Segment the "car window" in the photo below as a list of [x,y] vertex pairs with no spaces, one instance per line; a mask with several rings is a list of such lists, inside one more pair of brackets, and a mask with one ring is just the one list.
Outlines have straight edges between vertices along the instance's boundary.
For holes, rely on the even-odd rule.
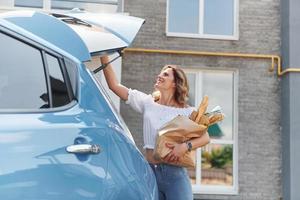
[[58,59],[50,54],[46,54],[46,57],[49,74],[50,85],[51,89],[52,105],[53,107],[57,107],[65,105],[69,103],[70,102],[70,98],[68,92],[66,82],[63,76],[60,63]]
[[41,51],[27,44],[5,34],[0,32],[0,95],[0,109],[30,109],[49,108],[49,100],[42,57]]
[[70,81],[71,86],[73,94],[76,98],[77,94],[77,83],[78,77],[77,68],[75,64],[71,61],[67,59],[63,60],[65,61],[66,70],[68,75],[68,77]]

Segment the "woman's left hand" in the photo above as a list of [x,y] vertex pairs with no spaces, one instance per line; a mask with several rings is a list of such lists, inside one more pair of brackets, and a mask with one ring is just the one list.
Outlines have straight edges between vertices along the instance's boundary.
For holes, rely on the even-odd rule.
[[187,151],[188,149],[187,150],[187,145],[184,143],[178,144],[166,143],[166,147],[170,148],[171,149],[173,150],[165,157],[162,159],[166,162],[173,163],[177,163],[180,159]]

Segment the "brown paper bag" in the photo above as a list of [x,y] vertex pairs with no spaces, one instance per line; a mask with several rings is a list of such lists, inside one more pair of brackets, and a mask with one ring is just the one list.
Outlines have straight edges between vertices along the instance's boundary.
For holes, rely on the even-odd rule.
[[[183,143],[194,138],[198,138],[202,136],[207,130],[209,126],[220,121],[224,119],[224,114],[220,112],[205,113],[208,106],[208,97],[205,95],[197,111],[193,111],[189,117],[185,116],[178,116],[159,129],[156,144],[154,151],[154,158],[159,161],[160,161],[172,151],[170,148],[166,147],[166,143],[172,143],[170,144],[178,143],[176,144]],[[178,163],[169,163],[172,164],[187,167],[195,167],[195,149],[194,151],[188,152],[181,158]]]
[[[192,139],[193,138],[201,137],[207,130],[208,127],[204,125],[198,124],[190,119],[186,116],[179,115],[172,120],[166,124],[160,129],[158,133],[158,137],[156,141],[156,146],[154,152],[154,158],[160,161],[168,154],[172,151],[170,148],[166,147],[166,143],[172,143],[170,144],[178,143],[182,143]],[[187,167],[195,167],[195,152],[193,151],[191,152],[187,152],[180,160],[176,165]]]

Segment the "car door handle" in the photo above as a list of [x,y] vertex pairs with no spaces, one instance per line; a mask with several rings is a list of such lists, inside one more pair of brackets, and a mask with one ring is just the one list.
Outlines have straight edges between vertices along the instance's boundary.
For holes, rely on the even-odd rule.
[[73,145],[67,146],[66,150],[68,153],[83,154],[96,154],[100,153],[101,150],[99,145],[93,144],[77,144]]

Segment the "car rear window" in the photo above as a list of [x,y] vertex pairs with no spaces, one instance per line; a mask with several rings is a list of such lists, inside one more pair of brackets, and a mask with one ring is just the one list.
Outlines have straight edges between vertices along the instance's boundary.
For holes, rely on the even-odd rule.
[[14,38],[0,32],[0,57],[1,55],[0,64],[0,109],[24,109],[49,108],[49,100],[48,96],[42,57],[40,50],[33,47]]
[[48,66],[50,81],[51,87],[52,103],[53,107],[57,107],[62,106],[67,104],[71,101],[70,100],[65,80],[64,78],[59,60],[55,57],[49,54],[46,54],[46,58]]
[[0,31],[0,110],[40,110],[50,108],[60,107],[69,104],[73,99],[73,94],[72,84],[65,68],[62,58],[59,56],[55,56],[55,53],[49,53],[34,46],[13,37]]

